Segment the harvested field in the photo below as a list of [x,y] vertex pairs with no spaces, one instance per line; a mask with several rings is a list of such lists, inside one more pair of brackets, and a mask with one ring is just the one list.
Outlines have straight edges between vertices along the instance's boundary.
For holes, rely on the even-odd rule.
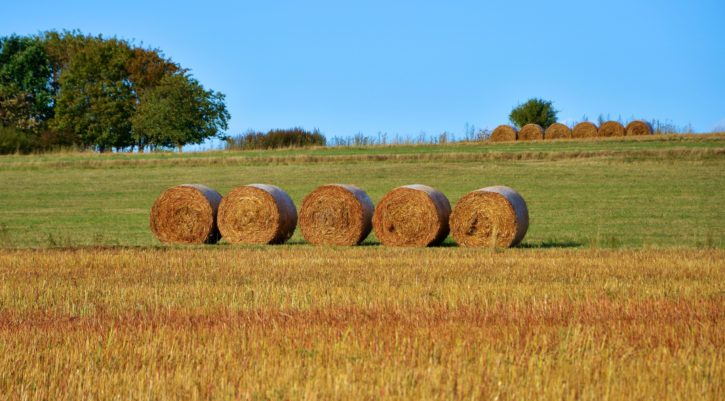
[[[3,400],[152,399],[389,399],[412,400],[475,399],[723,399],[724,351],[725,228],[723,224],[725,151],[722,135],[650,136],[630,138],[405,146],[182,154],[63,154],[0,157],[0,396]],[[532,222],[518,249],[460,248],[449,237],[437,248],[383,247],[373,234],[359,247],[324,247],[308,245],[299,229],[286,245],[163,245],[149,231],[149,209],[162,190],[182,182],[204,182],[226,194],[239,185],[240,178],[280,185],[299,206],[313,189],[326,182],[354,182],[375,202],[405,182],[427,182],[455,201],[474,189],[502,182],[524,193]]]
[[725,346],[723,296],[725,254],[720,250],[510,250],[502,253],[473,248],[327,248],[300,247],[157,249],[91,249],[0,251],[0,392],[6,400],[37,399],[67,400],[90,399],[374,399],[385,398],[419,400],[486,399],[721,399],[725,389]]

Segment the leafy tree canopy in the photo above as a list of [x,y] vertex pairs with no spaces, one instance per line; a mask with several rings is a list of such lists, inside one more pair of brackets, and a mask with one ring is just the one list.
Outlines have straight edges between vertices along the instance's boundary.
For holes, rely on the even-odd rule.
[[218,92],[205,90],[199,82],[184,73],[163,76],[160,84],[142,94],[138,108],[132,119],[134,136],[139,143],[146,141],[157,146],[177,146],[180,150],[184,144],[197,144],[202,142],[207,138],[217,136],[222,137],[221,132],[226,129],[230,116],[224,103],[224,95]]
[[4,126],[11,126],[22,130],[37,131],[42,124],[52,116],[53,96],[53,89],[50,83],[51,69],[50,62],[39,39],[28,37],[11,36],[0,39],[0,123]]
[[[22,37],[14,35],[0,38],[0,126],[9,128],[3,131],[6,144],[24,144],[16,149],[40,149],[69,143],[84,148],[93,148],[102,151],[112,149],[182,146],[187,143],[199,143],[212,136],[222,136],[230,116],[225,107],[223,94],[206,89],[182,67],[164,56],[160,50],[140,47],[121,39],[84,35],[77,31],[49,31],[37,36]],[[0,153],[13,147],[9,145],[0,149]]]
[[532,98],[526,102],[515,107],[511,112],[509,116],[511,123],[520,128],[527,124],[533,123],[541,126],[545,129],[556,122],[558,111],[553,108],[552,102],[536,98]]

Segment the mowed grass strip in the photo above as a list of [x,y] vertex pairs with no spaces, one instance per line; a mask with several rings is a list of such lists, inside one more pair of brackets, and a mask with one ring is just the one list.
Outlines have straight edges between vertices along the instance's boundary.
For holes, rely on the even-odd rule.
[[0,252],[0,393],[7,399],[45,399],[68,400],[84,398],[163,399],[399,399],[431,400],[460,398],[537,399],[723,399],[725,369],[725,292],[725,252],[718,250],[511,250],[504,252],[469,249],[316,248],[303,246],[250,248],[14,250]]
[[[268,150],[218,151],[179,153],[172,152],[130,153],[63,152],[34,155],[0,155],[0,166],[10,168],[14,166],[21,167],[43,166],[50,167],[76,166],[95,167],[141,164],[180,164],[191,165],[244,163],[299,162],[331,160],[349,160],[364,159],[372,155],[392,159],[399,155],[401,159],[436,158],[436,154],[475,158],[477,154],[495,154],[490,158],[501,158],[503,154],[528,154],[530,158],[549,157],[553,154],[559,154],[563,157],[574,157],[578,155],[617,154],[625,152],[645,154],[672,151],[722,150],[725,133],[689,135],[656,135],[636,137],[601,138],[547,141],[525,141],[502,143],[480,141],[437,144],[411,144],[272,149]],[[480,156],[482,160],[488,156]]]

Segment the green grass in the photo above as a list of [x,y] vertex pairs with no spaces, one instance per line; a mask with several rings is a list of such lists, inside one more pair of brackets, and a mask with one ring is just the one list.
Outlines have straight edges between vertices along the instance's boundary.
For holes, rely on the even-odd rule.
[[[499,144],[455,144],[443,146],[407,146],[254,152],[218,152],[194,154],[97,155],[93,154],[66,154],[0,157],[0,247],[30,247],[96,245],[119,245],[142,246],[158,244],[148,229],[148,213],[155,198],[168,187],[183,183],[204,183],[224,194],[236,186],[256,182],[276,184],[288,191],[298,207],[305,195],[319,185],[330,183],[353,183],[366,190],[375,203],[390,189],[400,185],[422,183],[436,187],[445,193],[453,204],[466,192],[489,185],[504,184],[519,190],[527,201],[532,223],[522,246],[645,247],[651,246],[720,247],[725,246],[725,157],[725,141],[719,136],[695,136],[638,140],[576,141]],[[493,152],[502,156],[488,159],[467,158],[466,154]],[[281,157],[250,164],[247,159],[264,156]],[[283,158],[289,155],[321,156],[310,159]],[[523,152],[540,152],[519,160],[514,156]],[[589,152],[586,157],[566,156],[570,152]],[[302,242],[297,232],[291,242]],[[386,157],[382,155],[408,155],[402,158]],[[185,163],[204,158],[204,163]],[[375,237],[370,237],[367,243],[376,243]],[[170,158],[179,162],[165,163]]]

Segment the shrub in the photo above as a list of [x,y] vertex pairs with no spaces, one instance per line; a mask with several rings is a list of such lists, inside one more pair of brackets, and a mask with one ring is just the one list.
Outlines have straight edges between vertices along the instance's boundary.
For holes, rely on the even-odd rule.
[[0,154],[25,153],[30,153],[34,149],[36,142],[34,135],[24,131],[12,127],[0,126]]
[[298,147],[323,146],[327,143],[325,137],[316,129],[312,131],[306,131],[302,128],[297,127],[289,129],[274,129],[265,133],[254,131],[249,131],[244,134],[231,137],[227,139],[227,149],[260,149],[283,148]]
[[553,108],[552,102],[536,98],[532,98],[526,102],[515,107],[511,112],[509,118],[511,122],[519,128],[523,127],[527,124],[537,124],[545,129],[556,122],[557,115],[558,111]]

